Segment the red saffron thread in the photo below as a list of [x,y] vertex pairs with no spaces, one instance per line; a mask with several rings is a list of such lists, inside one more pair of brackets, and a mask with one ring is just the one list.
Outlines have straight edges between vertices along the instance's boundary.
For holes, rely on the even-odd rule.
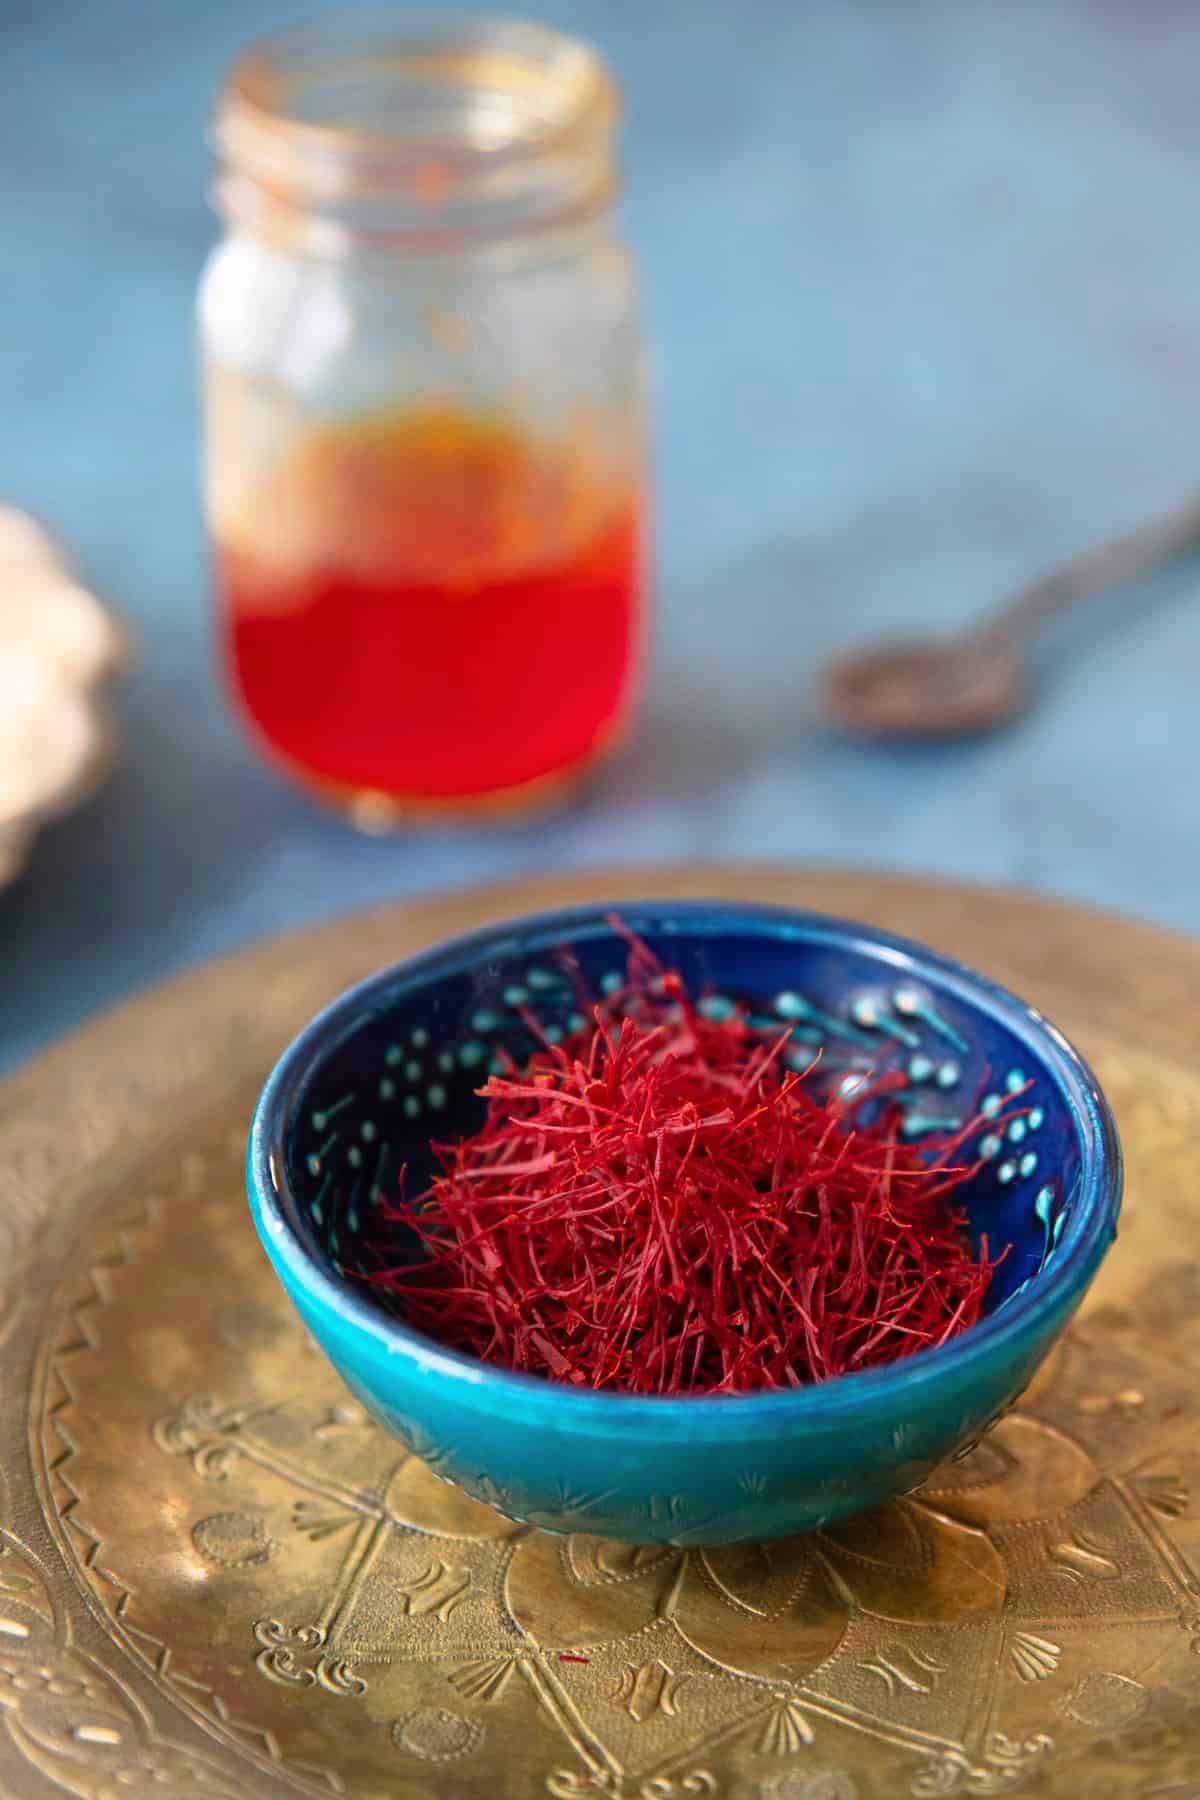
[[[720,1021],[705,1017],[675,972],[662,969],[644,945],[632,940],[626,986],[593,1009],[591,1025],[559,1046],[545,1041],[523,1071],[514,1065],[479,1090],[488,1103],[482,1128],[457,1145],[436,1146],[444,1170],[425,1194],[383,1205],[378,1269],[364,1276],[401,1302],[408,1322],[442,1342],[486,1361],[576,1385],[641,1393],[728,1392],[799,1386],[888,1362],[948,1340],[976,1323],[999,1259],[973,1251],[954,1194],[980,1165],[957,1160],[979,1120],[915,1147],[902,1140],[898,1072],[876,1071],[847,1091],[823,1070],[819,1054],[803,1073],[785,1067],[790,1034],[754,1028],[739,1009]],[[426,1258],[395,1262],[395,1228],[417,1234]]]

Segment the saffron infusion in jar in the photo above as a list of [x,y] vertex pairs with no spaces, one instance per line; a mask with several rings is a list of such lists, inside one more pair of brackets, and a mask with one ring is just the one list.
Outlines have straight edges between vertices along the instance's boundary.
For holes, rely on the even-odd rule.
[[643,656],[645,591],[641,355],[631,261],[612,218],[617,97],[609,74],[588,47],[535,25],[491,21],[388,34],[339,22],[257,45],[235,67],[217,108],[218,203],[229,228],[204,277],[200,306],[207,400],[207,495],[223,657],[235,702],[258,744],[290,775],[370,828],[430,813],[495,814],[543,807],[566,795],[622,738],[636,700]]

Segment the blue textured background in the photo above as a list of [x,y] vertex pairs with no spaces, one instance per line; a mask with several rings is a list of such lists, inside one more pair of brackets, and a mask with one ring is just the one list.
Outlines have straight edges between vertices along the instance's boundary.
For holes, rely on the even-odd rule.
[[642,259],[658,381],[661,625],[655,687],[638,743],[586,808],[548,825],[369,841],[314,813],[254,761],[235,732],[212,673],[197,484],[191,302],[214,224],[205,207],[204,119],[222,67],[243,40],[296,14],[273,0],[9,0],[0,10],[4,151],[0,175],[0,494],[46,515],[141,635],[142,660],[122,699],[128,760],[101,797],[46,835],[25,878],[0,898],[0,1060],[10,1063],[94,1009],[175,968],[263,933],[371,900],[544,868],[705,856],[832,857],[1023,882],[1189,926],[1200,924],[1199,595],[1195,568],[1164,574],[1059,647],[1087,653],[1055,671],[1039,710],[1001,738],[964,747],[900,752],[841,744],[821,732],[808,699],[812,671],[829,650],[885,627],[952,624],[1046,561],[1180,497],[1200,475],[1199,10],[1182,0],[812,0],[557,0],[544,15],[600,40],[628,90],[628,221]]

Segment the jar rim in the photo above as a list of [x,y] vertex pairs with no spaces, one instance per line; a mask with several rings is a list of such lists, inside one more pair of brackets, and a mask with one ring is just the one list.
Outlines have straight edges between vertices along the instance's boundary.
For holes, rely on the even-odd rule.
[[[414,166],[444,159],[453,178],[570,150],[572,145],[609,138],[619,112],[618,88],[600,54],[587,42],[542,24],[503,15],[380,15],[367,12],[273,33],[250,44],[231,67],[219,97],[214,134],[218,150],[248,173],[282,178],[289,159],[294,180],[308,179],[315,189],[364,187],[374,191],[411,180]],[[437,87],[463,98],[458,110],[433,104]],[[346,118],[356,82],[364,116]],[[411,104],[418,83],[425,83],[424,108]],[[389,112],[378,104],[390,92],[396,103]],[[374,104],[366,100],[372,84],[378,89]]]
[[439,252],[568,227],[606,210],[614,190],[612,139],[619,110],[619,90],[602,57],[590,44],[550,27],[506,15],[381,15],[367,11],[281,32],[252,43],[232,67],[219,96],[212,137],[223,168],[215,191],[220,211],[253,231],[319,256],[343,256],[362,245]]

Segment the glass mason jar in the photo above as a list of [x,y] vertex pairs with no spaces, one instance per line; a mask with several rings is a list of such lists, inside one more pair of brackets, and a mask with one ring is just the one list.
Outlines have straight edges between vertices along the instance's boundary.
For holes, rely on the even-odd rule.
[[643,657],[644,474],[640,344],[631,260],[612,218],[617,92],[591,49],[531,23],[471,20],[392,30],[338,22],[268,40],[244,54],[219,98],[217,203],[228,227],[203,276],[199,306],[205,376],[206,490],[225,661],[238,706],[272,760],[369,828],[428,813],[504,813],[554,802],[618,742],[631,716]]

